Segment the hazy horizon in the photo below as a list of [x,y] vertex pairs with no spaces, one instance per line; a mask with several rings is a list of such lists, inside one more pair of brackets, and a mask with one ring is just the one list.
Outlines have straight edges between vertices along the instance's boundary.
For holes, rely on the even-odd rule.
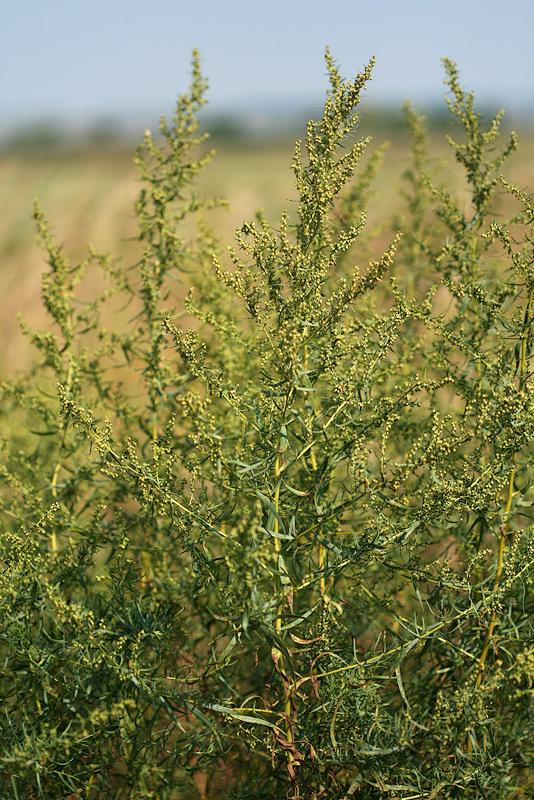
[[458,62],[462,85],[475,92],[477,104],[490,109],[504,108],[510,116],[534,116],[534,49],[530,41],[534,22],[534,5],[528,0],[511,0],[504,6],[494,0],[433,0],[382,1],[372,4],[339,0],[334,11],[319,0],[275,0],[260,6],[244,0],[229,0],[224,5],[211,0],[198,0],[194,8],[180,0],[152,0],[150,6],[140,0],[95,0],[89,5],[53,0],[41,5],[25,0],[4,6],[4,40],[0,56],[0,128],[3,132],[45,120],[65,123],[76,128],[98,123],[136,120],[136,125],[150,124],[162,114],[172,114],[175,98],[188,88],[192,47],[200,48],[203,72],[209,81],[209,111],[214,115],[268,112],[287,114],[288,109],[322,107],[327,82],[323,51],[328,43],[343,75],[353,77],[374,54],[377,62],[365,97],[369,106],[399,108],[406,97],[424,109],[443,103],[445,97],[443,55]]

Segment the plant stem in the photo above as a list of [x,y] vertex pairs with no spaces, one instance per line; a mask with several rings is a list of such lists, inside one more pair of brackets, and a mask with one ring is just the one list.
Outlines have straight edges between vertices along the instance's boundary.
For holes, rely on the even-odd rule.
[[[513,454],[512,468],[509,479],[503,525],[501,525],[497,561],[497,570],[493,590],[495,594],[500,586],[504,565],[505,546],[508,536],[509,517],[512,503],[517,460],[517,451]],[[530,288],[524,319],[523,330],[521,341],[519,371],[519,390],[523,389],[526,380],[528,353],[528,336],[531,320],[531,311],[534,294],[534,282]],[[479,668],[476,686],[480,686],[482,682],[483,671],[497,618],[497,606],[493,610],[485,636],[479,660]]]
[[[509,479],[505,512],[505,520],[500,529],[500,535],[497,564],[497,570],[493,590],[495,594],[498,590],[500,585],[504,564],[504,552],[507,535],[508,517],[510,510],[513,497],[513,489],[516,466],[517,453],[514,453],[512,470]],[[495,607],[492,613],[489,625],[486,632],[482,649],[479,659],[479,668],[476,685],[478,688],[481,684],[484,666],[487,656],[497,617],[497,608]]]
[[[66,419],[62,417],[59,424],[59,430],[60,442],[58,459],[56,463],[52,477],[51,484],[52,497],[56,501],[58,494],[58,487],[59,475],[63,465],[62,453],[63,452],[68,424]],[[73,375],[73,367],[72,354],[69,349],[69,364],[65,389],[67,398],[69,397],[72,389]],[[58,553],[58,544],[55,530],[53,530],[50,537],[50,542],[52,553]]]
[[[278,517],[279,511],[280,477],[281,470],[280,451],[276,455],[274,470],[275,489],[273,501],[276,512],[274,520],[274,533],[275,551],[277,558],[277,567],[276,588],[280,600],[277,611],[275,626],[278,636],[282,636],[282,605],[283,601],[280,596],[282,587],[279,570],[280,570],[281,542],[278,536],[279,530],[279,522]],[[283,653],[277,648],[273,648],[274,661],[282,679],[284,695],[285,737],[288,744],[293,744],[293,735],[290,722],[292,693],[289,679],[285,670]],[[288,765],[296,759],[290,749],[286,751]]]

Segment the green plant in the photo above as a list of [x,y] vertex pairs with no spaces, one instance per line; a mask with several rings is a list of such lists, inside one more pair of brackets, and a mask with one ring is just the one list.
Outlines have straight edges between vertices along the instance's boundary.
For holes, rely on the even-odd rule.
[[[72,267],[37,206],[34,218],[51,268],[43,277],[43,298],[54,324],[49,332],[27,331],[40,355],[31,372],[3,386],[1,636],[3,710],[0,755],[3,796],[17,798],[326,798],[516,798],[533,796],[532,644],[534,553],[530,507],[534,418],[530,365],[534,284],[532,241],[533,201],[498,175],[501,165],[516,145],[515,137],[497,152],[500,114],[485,128],[451,61],[444,63],[461,140],[449,144],[465,172],[469,203],[438,183],[426,165],[424,119],[407,109],[415,144],[399,232],[376,262],[358,264],[369,186],[381,154],[358,176],[359,163],[371,140],[356,138],[360,97],[373,65],[345,83],[327,50],[330,87],[322,120],[308,123],[305,143],[297,143],[293,164],[299,200],[295,221],[284,215],[275,227],[260,214],[236,231],[236,246],[224,250],[205,220],[212,202],[199,200],[188,187],[212,154],[201,155],[196,116],[206,89],[195,54],[191,92],[179,99],[173,125],[162,120],[160,145],[148,133],[136,159],[144,183],[136,208],[143,256],[130,270],[90,247],[88,261]],[[513,216],[504,217],[507,196],[517,204]]]

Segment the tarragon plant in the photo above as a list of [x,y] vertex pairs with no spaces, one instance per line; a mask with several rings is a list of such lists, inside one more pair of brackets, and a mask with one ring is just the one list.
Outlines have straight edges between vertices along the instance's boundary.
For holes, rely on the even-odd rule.
[[534,544],[530,511],[534,416],[531,382],[534,201],[499,175],[517,140],[499,144],[501,113],[487,125],[460,84],[455,64],[444,61],[456,131],[449,139],[452,154],[465,173],[466,196],[439,183],[428,162],[425,122],[410,106],[406,111],[415,146],[401,193],[403,205],[381,257],[367,261],[365,203],[382,151],[360,166],[371,140],[358,136],[358,108],[373,62],[352,81],[344,81],[327,50],[330,86],[321,120],[310,122],[292,160],[299,207],[273,223],[260,214],[237,229],[234,244],[225,249],[207,223],[213,201],[198,198],[193,181],[209,160],[196,119],[207,89],[195,53],[191,91],[179,99],[172,124],[163,119],[158,140],[148,133],[136,156],[143,187],[136,205],[142,258],[130,269],[90,247],[86,262],[72,266],[38,206],[34,218],[48,261],[41,292],[53,324],[45,332],[23,325],[38,350],[33,369],[2,386],[1,621],[0,797],[17,799],[286,798],[298,799],[534,798],[533,637]]

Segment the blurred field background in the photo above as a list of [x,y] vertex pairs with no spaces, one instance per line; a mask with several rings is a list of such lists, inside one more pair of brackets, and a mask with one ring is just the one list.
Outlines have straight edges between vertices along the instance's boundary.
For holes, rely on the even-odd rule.
[[[369,226],[386,222],[398,203],[398,181],[408,162],[409,146],[397,112],[406,96],[432,120],[432,157],[436,162],[448,151],[443,136],[451,128],[444,98],[442,55],[458,63],[462,86],[473,92],[477,108],[492,116],[501,107],[506,108],[505,126],[518,130],[521,148],[508,165],[507,176],[525,186],[533,186],[534,104],[532,88],[534,4],[528,0],[508,0],[505,12],[499,0],[447,0],[367,3],[339,0],[334,10],[323,0],[308,0],[304,3],[275,0],[260,5],[241,0],[225,3],[197,0],[194,9],[186,2],[123,0],[80,3],[58,0],[39,4],[22,2],[6,3],[2,20],[6,33],[0,53],[0,286],[2,301],[0,320],[0,375],[27,363],[30,351],[18,328],[17,311],[36,328],[48,324],[40,302],[40,274],[47,264],[35,244],[31,215],[33,200],[37,197],[74,262],[85,257],[87,242],[132,264],[138,259],[132,205],[140,187],[131,158],[146,126],[156,132],[158,113],[172,114],[175,96],[189,85],[192,47],[199,49],[203,74],[209,79],[209,105],[202,111],[204,128],[211,131],[218,154],[199,182],[198,192],[227,196],[233,212],[217,212],[211,219],[223,238],[231,243],[235,228],[261,207],[275,226],[282,208],[294,209],[292,162],[294,138],[305,136],[306,119],[320,115],[328,82],[323,58],[327,44],[344,77],[355,75],[375,56],[372,83],[362,95],[360,134],[373,136],[373,147],[391,141],[369,213]],[[376,240],[377,249],[388,240],[391,232],[384,228]],[[461,185],[459,166],[451,163],[453,181]]]
[[[0,375],[9,374],[28,363],[32,350],[21,333],[17,317],[18,313],[35,328],[47,326],[47,317],[40,300],[40,276],[46,265],[45,257],[37,246],[31,217],[34,198],[38,200],[53,225],[53,230],[74,263],[86,257],[88,243],[123,260],[125,265],[134,264],[139,255],[133,204],[141,187],[132,158],[137,144],[131,139],[112,134],[93,135],[81,141],[65,139],[54,131],[35,130],[13,138],[0,149],[0,288],[3,312],[0,318]],[[210,221],[225,242],[231,244],[236,226],[249,219],[260,209],[276,227],[282,209],[295,210],[295,200],[291,164],[295,139],[305,135],[305,121],[266,136],[251,129],[240,135],[232,120],[213,120],[214,133],[209,144],[217,150],[216,155],[198,182],[197,192],[207,197],[221,196],[230,200],[231,212],[219,210],[212,213]],[[374,138],[369,151],[386,142],[391,143],[385,154],[383,168],[376,181],[376,194],[369,206],[369,227],[390,221],[399,204],[398,188],[402,174],[409,164],[410,142],[398,115],[371,112],[362,118],[361,135],[371,134]],[[511,157],[505,170],[507,177],[525,188],[534,186],[534,129],[525,123],[518,127],[520,150]],[[449,150],[444,134],[453,131],[440,116],[432,121],[430,154],[435,165],[446,158]],[[461,188],[461,171],[448,157],[452,180]],[[377,239],[377,247],[390,236],[386,226]]]

